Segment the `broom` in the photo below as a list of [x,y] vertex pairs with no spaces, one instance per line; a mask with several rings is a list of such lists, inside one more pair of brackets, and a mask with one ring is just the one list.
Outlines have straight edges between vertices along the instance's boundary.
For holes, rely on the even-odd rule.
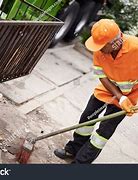
[[[84,126],[89,126],[94,124],[98,122],[101,122],[107,120],[112,120],[116,117],[123,115],[127,114],[126,113],[126,111],[122,110],[122,111],[105,116],[101,117],[102,118],[97,118],[83,123],[74,125],[66,128],[49,133],[48,134],[37,137],[36,138],[33,134],[29,133],[24,141],[21,147],[19,152],[16,155],[16,160],[21,164],[27,164],[28,161],[31,155],[34,150],[34,146],[37,141],[51,137],[56,135],[70,131],[75,129],[80,128]],[[138,110],[138,106],[136,107],[134,107],[133,110]]]

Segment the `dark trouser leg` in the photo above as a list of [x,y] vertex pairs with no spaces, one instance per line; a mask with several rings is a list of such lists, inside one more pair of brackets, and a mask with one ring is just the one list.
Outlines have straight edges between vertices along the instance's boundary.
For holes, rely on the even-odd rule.
[[[125,115],[123,115],[118,117],[111,119],[113,120],[107,120],[100,123],[99,128],[95,131],[97,132],[92,133],[91,139],[87,141],[82,147],[76,155],[74,163],[80,163],[89,164],[96,159],[96,158],[99,154],[109,138],[111,137],[119,123],[124,119]],[[114,105],[109,105],[108,104],[107,109],[104,115],[108,115],[113,113],[121,111],[122,110]]]
[[[74,133],[73,135],[73,139],[74,137],[73,141],[70,141],[66,144],[65,149],[68,152],[74,155],[76,155],[76,154],[79,150],[90,137],[94,126],[86,126],[82,128],[77,129]],[[82,114],[80,118],[79,124],[80,123],[82,123],[90,120],[93,119],[97,118],[100,113],[104,110],[104,106],[105,103],[101,101],[94,97],[94,95],[92,95],[86,107],[86,108]],[[98,112],[95,111],[99,110],[98,111]],[[101,108],[102,106],[103,108]]]

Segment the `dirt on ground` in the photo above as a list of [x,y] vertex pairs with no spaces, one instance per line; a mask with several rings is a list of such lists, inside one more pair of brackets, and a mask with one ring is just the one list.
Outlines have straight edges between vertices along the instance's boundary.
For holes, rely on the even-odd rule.
[[[44,163],[54,164],[52,163],[59,164],[70,163],[70,161],[67,161],[61,160],[54,155],[54,150],[58,148],[63,148],[67,141],[68,142],[72,136],[72,132],[68,132],[66,133],[57,135],[43,140],[37,142],[35,146],[35,149],[31,157],[30,162],[31,163],[39,163],[46,164]],[[27,119],[31,119],[32,123],[37,125],[37,127],[41,127],[39,129],[40,132],[38,133],[37,131],[37,135],[43,135],[54,131],[62,128],[60,125],[48,117],[45,110],[44,111],[43,107],[41,107],[32,112],[27,115]]]
[[[26,116],[17,111],[16,106],[10,102],[10,101],[5,98],[1,98],[3,99],[0,99],[0,106],[1,110],[0,115],[0,136],[3,140],[7,140],[8,138],[13,136],[13,134],[15,135],[9,144],[9,141],[8,143],[10,146],[19,145],[20,138],[25,138],[27,133],[30,132],[37,136],[43,135],[57,130],[62,129],[61,125],[57,123],[49,117],[47,116],[47,112],[41,107],[33,111],[26,115]],[[68,132],[63,134],[58,135],[39,141],[35,144],[35,148],[28,163],[31,164],[63,164],[70,163],[70,161],[67,161],[61,160],[55,156],[53,152],[57,148],[63,148],[67,141],[69,141],[72,136],[72,132]],[[2,164],[6,164],[19,163],[15,161],[15,156],[9,153],[5,153],[0,150],[0,163]]]

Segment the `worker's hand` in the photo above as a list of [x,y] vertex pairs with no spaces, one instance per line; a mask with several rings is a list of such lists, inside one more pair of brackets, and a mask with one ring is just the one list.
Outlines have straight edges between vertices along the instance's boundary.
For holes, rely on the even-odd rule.
[[131,116],[136,112],[131,108],[135,107],[133,105],[127,96],[122,96],[120,99],[119,103],[122,109],[126,111],[127,112],[127,116]]

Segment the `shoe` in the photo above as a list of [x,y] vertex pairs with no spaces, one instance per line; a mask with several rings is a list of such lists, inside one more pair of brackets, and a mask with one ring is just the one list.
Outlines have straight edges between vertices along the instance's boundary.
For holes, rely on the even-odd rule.
[[70,153],[69,153],[64,149],[56,149],[54,152],[54,154],[58,157],[62,159],[73,159],[74,157],[74,155]]

